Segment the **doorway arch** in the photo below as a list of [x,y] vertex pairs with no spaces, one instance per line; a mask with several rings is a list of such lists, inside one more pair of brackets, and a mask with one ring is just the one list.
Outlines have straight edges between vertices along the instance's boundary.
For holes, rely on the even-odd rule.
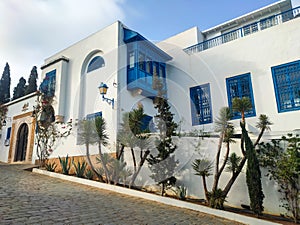
[[28,140],[28,125],[25,123],[24,123],[20,125],[17,135],[17,139],[15,153],[14,161],[25,161],[26,157],[27,144]]

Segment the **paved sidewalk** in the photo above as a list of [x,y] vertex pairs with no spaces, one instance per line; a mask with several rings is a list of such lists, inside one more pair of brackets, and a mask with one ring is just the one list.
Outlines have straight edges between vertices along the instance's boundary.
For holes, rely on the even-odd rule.
[[189,210],[168,206],[154,202],[115,193],[69,182],[37,174],[22,170],[26,166],[22,165],[10,165],[0,163],[0,224],[145,224],[198,224],[214,224],[212,225],[224,224],[237,225],[238,223],[220,218]]

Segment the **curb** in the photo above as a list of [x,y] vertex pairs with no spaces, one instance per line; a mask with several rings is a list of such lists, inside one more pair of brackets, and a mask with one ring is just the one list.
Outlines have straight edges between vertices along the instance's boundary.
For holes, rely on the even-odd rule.
[[160,203],[173,206],[192,210],[197,211],[211,215],[246,224],[253,225],[281,225],[281,224],[246,216],[230,212],[214,209],[207,207],[199,205],[170,198],[159,196],[144,192],[137,191],[130,189],[108,184],[102,183],[95,181],[75,177],[47,171],[33,168],[32,172],[56,178],[62,179],[68,181],[90,186],[111,191],[118,193],[141,198],[146,199],[151,201],[155,201]]

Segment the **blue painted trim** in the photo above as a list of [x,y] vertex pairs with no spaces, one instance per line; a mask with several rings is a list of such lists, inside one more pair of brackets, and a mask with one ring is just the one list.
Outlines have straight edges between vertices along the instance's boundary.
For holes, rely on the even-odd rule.
[[[278,113],[281,113],[293,111],[300,110],[300,103],[299,106],[295,106],[295,97],[294,90],[292,90],[290,78],[290,74],[288,73],[287,68],[290,66],[299,64],[298,65],[298,73],[300,73],[300,60],[295,61],[291,62],[284,64],[283,64],[276,66],[271,67],[272,76],[273,80],[274,89],[276,100],[276,102]],[[279,82],[276,75],[276,69],[282,69],[280,68],[285,69],[285,81],[286,81],[284,86],[288,86],[289,88],[289,96],[292,106],[293,107],[287,108],[281,108],[281,102],[279,86]],[[300,99],[300,79],[298,79],[298,83],[293,82],[294,87],[296,84],[298,88],[299,96]]]
[[86,120],[93,120],[97,117],[102,117],[102,112],[100,112],[102,111],[98,112],[86,115]]
[[124,35],[123,40],[126,44],[135,42],[140,46],[150,50],[154,52],[160,57],[159,61],[163,61],[164,62],[168,61],[172,59],[172,57],[159,48],[151,42],[137,32],[126,28],[123,28],[124,32]]
[[[228,106],[232,111],[232,100],[234,97],[238,97],[240,98],[245,97],[249,97],[251,101],[252,107],[251,111],[245,112],[245,117],[252,117],[256,116],[256,112],[254,98],[252,84],[251,77],[251,73],[246,73],[244,74],[243,74],[227,78],[226,79],[227,96],[228,102]],[[250,96],[249,94],[248,96],[243,93],[241,89],[242,89],[242,82],[241,84],[242,79],[247,79],[249,91]],[[237,91],[236,96],[232,96],[230,90],[230,84],[233,83],[234,81],[237,85]],[[241,114],[237,112],[234,112],[232,118],[233,119],[239,119],[241,118]]]
[[[127,44],[127,90],[138,90],[138,89],[142,90],[142,95],[146,97],[153,98],[157,95],[157,90],[153,90],[153,82],[154,66],[157,70],[157,74],[159,77],[161,71],[162,80],[163,80],[164,89],[167,90],[166,83],[166,65],[161,59],[157,52],[152,51],[152,49],[146,48],[138,43],[134,42]],[[130,55],[133,51],[135,53],[134,62],[134,67],[130,67]],[[151,59],[150,65],[151,67],[148,73],[147,70],[146,59]],[[143,54],[143,61],[139,62],[140,54]]]
[[[210,88],[210,84],[206,83],[198,86],[190,87],[190,98],[191,112],[192,124],[193,126],[212,123],[213,122],[211,96]],[[196,95],[198,99],[194,99]],[[202,98],[204,97],[203,96],[207,95],[207,97]]]

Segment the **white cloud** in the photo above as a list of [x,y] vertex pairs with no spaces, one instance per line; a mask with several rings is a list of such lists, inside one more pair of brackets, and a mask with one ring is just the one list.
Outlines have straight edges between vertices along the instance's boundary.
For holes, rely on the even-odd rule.
[[10,63],[12,82],[11,90],[15,86],[21,76],[27,79],[33,65],[40,67],[44,59],[61,50],[104,27],[118,20],[123,20],[125,16],[121,7],[124,2],[121,0],[25,0],[0,0],[0,19],[1,23],[0,30],[0,77],[6,62]]

